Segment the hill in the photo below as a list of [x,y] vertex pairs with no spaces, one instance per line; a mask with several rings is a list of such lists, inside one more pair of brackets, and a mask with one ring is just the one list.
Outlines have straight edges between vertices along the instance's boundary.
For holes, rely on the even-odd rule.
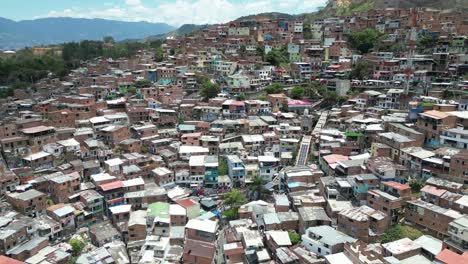
[[129,22],[101,19],[63,18],[46,18],[31,20],[25,20],[16,22],[5,18],[0,18],[0,50],[13,49],[17,49],[29,46],[45,45],[84,40],[100,40],[105,36],[112,36],[115,40],[132,39],[140,39],[150,35],[164,34],[173,30],[175,28],[165,23],[133,22]]
[[125,41],[139,41],[137,42],[145,41],[149,41],[161,39],[164,39],[168,37],[174,37],[183,36],[187,34],[190,34],[209,27],[215,26],[215,24],[206,24],[202,25],[190,24],[185,24],[175,30],[169,32],[164,34],[152,35],[142,39],[134,39],[132,40],[128,39]]
[[244,21],[257,19],[278,19],[282,18],[286,20],[292,20],[296,18],[296,15],[294,15],[278,12],[265,12],[267,13],[262,13],[245,16],[240,17],[234,21]]
[[306,21],[312,21],[316,19],[320,19],[332,16],[352,15],[353,13],[360,12],[364,12],[375,9],[396,8],[406,9],[415,8],[431,8],[441,10],[449,10],[447,9],[458,10],[463,9],[468,10],[468,0],[394,0],[390,1],[386,0],[337,0],[335,1],[329,1],[327,5],[316,12],[301,14],[300,17]]

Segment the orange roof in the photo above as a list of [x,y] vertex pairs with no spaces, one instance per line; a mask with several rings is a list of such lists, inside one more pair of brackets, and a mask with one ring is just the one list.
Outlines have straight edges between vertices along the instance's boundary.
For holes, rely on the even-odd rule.
[[188,198],[184,199],[178,200],[176,202],[180,205],[185,208],[195,205],[196,203],[192,200]]
[[402,190],[409,189],[410,187],[410,186],[406,184],[402,184],[397,182],[391,181],[386,181],[388,182],[383,182],[384,185],[390,186],[396,189]]
[[435,110],[431,110],[426,112],[421,113],[421,115],[432,118],[437,119],[442,119],[452,115],[447,113]]
[[339,161],[349,160],[349,157],[347,156],[342,155],[338,154],[332,154],[330,155],[324,156],[323,159],[329,164],[333,164]]
[[110,190],[124,187],[124,185],[122,181],[116,181],[112,182],[100,185],[100,187],[103,191],[107,191]]
[[468,254],[466,251],[464,254],[460,255],[448,249],[444,249],[443,251],[438,254],[435,258],[437,260],[443,263],[448,264],[453,264],[468,263]]
[[434,195],[439,197],[447,191],[443,189],[440,189],[436,187],[430,185],[426,185],[419,191]]
[[11,258],[1,255],[0,256],[0,263],[5,264],[24,264],[24,262]]

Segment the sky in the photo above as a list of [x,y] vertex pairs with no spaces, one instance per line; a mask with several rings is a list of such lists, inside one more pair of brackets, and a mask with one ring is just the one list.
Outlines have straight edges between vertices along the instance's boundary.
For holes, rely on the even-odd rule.
[[135,21],[164,22],[174,26],[178,26],[189,23],[194,24],[201,24],[224,23],[246,15],[267,12],[280,12],[294,14],[317,11],[317,7],[325,6],[327,0],[208,0],[30,0],[26,1],[14,0],[9,0],[1,2],[0,17],[16,20],[14,21],[49,17],[101,18],[125,21]]

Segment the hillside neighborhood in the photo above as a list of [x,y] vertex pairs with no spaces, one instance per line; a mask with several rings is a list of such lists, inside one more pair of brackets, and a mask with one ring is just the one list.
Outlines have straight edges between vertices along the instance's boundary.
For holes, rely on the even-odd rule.
[[[140,49],[128,56],[100,56],[74,60],[77,66],[59,76],[53,71],[26,87],[18,88],[0,87],[6,91],[0,102],[0,264],[95,264],[166,263],[233,264],[398,264],[468,264],[468,12],[461,10],[405,9],[402,1],[375,0],[374,8],[366,9],[343,0],[331,0],[320,16],[253,15],[219,25],[205,26],[185,34],[168,36],[155,48]],[[80,53],[80,43],[64,48],[59,45],[27,48],[32,56],[59,56]],[[103,49],[121,46],[110,38],[101,44]],[[20,51],[4,51],[0,59],[15,58]],[[16,78],[22,78],[29,73],[24,71]]]

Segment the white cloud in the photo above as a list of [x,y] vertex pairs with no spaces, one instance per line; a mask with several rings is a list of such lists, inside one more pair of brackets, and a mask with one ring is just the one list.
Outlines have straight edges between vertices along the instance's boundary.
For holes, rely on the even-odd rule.
[[57,11],[52,11],[39,17],[60,17],[58,16],[85,18],[98,18],[115,19],[127,21],[137,21],[164,22],[176,26],[188,23],[198,24],[215,23],[224,23],[242,16],[266,12],[280,12],[296,14],[315,11],[317,7],[324,6],[328,0],[259,0],[255,1],[243,0],[239,1],[225,0],[149,0],[143,3],[139,0],[125,0],[123,5],[111,5],[107,2],[102,8],[83,8],[73,7]]
[[132,6],[136,6],[141,4],[140,0],[125,0],[125,3],[128,5]]

